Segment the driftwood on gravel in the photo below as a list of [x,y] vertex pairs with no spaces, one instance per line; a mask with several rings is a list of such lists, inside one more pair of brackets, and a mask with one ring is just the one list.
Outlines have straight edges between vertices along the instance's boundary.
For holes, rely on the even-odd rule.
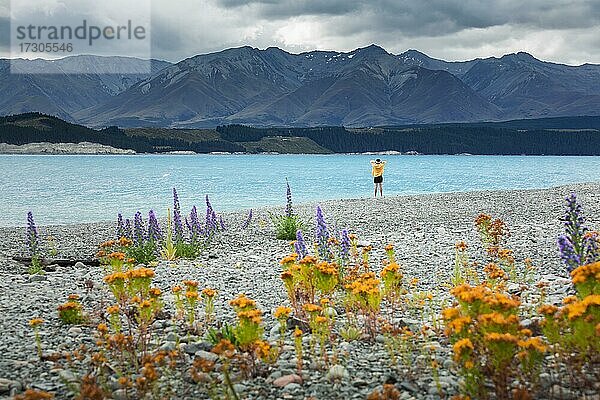
[[[99,266],[100,264],[99,259],[41,259],[41,265],[58,265],[62,267],[74,266],[76,263],[80,262],[88,266]],[[23,264],[30,265],[33,258],[29,257],[14,256],[12,258],[13,260]]]

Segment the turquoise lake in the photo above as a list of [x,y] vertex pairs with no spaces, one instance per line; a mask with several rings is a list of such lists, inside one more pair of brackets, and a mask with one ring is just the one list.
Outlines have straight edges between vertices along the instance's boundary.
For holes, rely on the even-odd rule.
[[[369,161],[376,156],[362,155],[200,155],[64,156],[0,155],[0,226],[25,226],[27,211],[32,210],[38,225],[66,224],[114,220],[119,212],[131,217],[138,209],[145,214],[151,208],[164,217],[167,207],[172,207],[172,188],[177,187],[183,212],[187,212],[195,204],[204,210],[204,196],[208,194],[216,211],[245,210],[261,206],[285,205],[285,177],[289,179],[295,202],[372,196],[373,187]],[[571,183],[600,180],[600,157],[520,156],[379,156],[388,161],[384,177],[384,195],[390,195],[495,189],[542,188]]]

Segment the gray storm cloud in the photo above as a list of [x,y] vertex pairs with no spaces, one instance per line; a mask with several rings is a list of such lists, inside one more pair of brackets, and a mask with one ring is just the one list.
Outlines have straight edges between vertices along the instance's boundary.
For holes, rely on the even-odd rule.
[[[587,62],[600,63],[600,0],[531,0],[526,2],[512,0],[480,1],[470,0],[361,0],[357,1],[339,0],[180,0],[176,2],[164,0],[152,0],[152,57],[176,61],[201,53],[216,51],[230,47],[246,45],[263,48],[270,46],[277,46],[292,52],[318,49],[347,51],[373,43],[379,44],[391,52],[398,53],[414,47],[434,57],[455,60],[502,55],[511,52],[526,51],[541,59],[571,64],[579,64]],[[2,5],[7,0],[0,0],[0,33],[4,38],[8,22],[2,12]],[[0,38],[0,52],[6,53],[7,43]],[[38,0],[53,3],[57,0]]]

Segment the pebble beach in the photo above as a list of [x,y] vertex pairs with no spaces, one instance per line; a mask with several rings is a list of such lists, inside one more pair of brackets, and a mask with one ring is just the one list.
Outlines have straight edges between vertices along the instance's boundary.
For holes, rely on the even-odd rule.
[[[347,229],[359,237],[361,244],[371,245],[374,270],[381,270],[380,260],[385,257],[384,246],[394,243],[398,262],[405,276],[417,279],[419,289],[452,299],[443,285],[449,281],[454,262],[455,242],[464,241],[470,245],[475,259],[482,251],[473,221],[482,212],[504,220],[511,232],[507,244],[519,262],[529,257],[536,268],[535,282],[548,282],[548,302],[557,302],[573,289],[557,254],[556,240],[563,228],[560,218],[564,211],[564,197],[575,191],[584,209],[590,228],[600,230],[600,182],[531,190],[466,192],[327,201],[319,203],[331,230]],[[103,270],[80,263],[69,267],[51,266],[44,275],[29,275],[26,267],[11,258],[25,253],[24,228],[0,228],[0,397],[9,398],[29,387],[54,393],[57,398],[73,398],[66,385],[77,380],[77,372],[50,361],[40,361],[37,355],[33,333],[27,323],[31,318],[40,317],[46,321],[39,331],[44,352],[71,351],[82,343],[93,344],[95,327],[84,325],[64,326],[58,318],[56,308],[70,293],[80,294],[84,308],[110,305],[110,294],[103,285]],[[211,287],[219,292],[215,303],[217,321],[233,321],[236,315],[227,302],[241,292],[255,300],[264,313],[265,339],[276,340],[279,334],[272,312],[277,306],[289,304],[281,281],[279,260],[291,252],[289,242],[276,240],[268,212],[283,212],[283,207],[255,209],[252,223],[246,230],[238,229],[247,213],[223,213],[227,227],[196,260],[161,261],[155,268],[154,284],[168,296],[172,287],[185,279],[197,280],[201,287]],[[410,374],[399,367],[391,367],[382,338],[341,343],[337,346],[342,358],[335,368],[312,368],[308,360],[299,380],[295,378],[282,379],[296,374],[292,341],[286,342],[288,349],[262,376],[236,383],[236,390],[243,399],[363,399],[385,383],[393,383],[401,393],[401,399],[440,399],[439,385],[447,395],[458,394],[459,378],[452,364],[451,347],[443,346],[435,353],[441,367],[438,385],[430,373]],[[57,258],[92,259],[100,243],[114,236],[115,227],[113,221],[94,224],[40,227],[41,238],[52,235],[56,242]],[[177,346],[188,357],[210,349],[201,338],[180,337],[171,320],[160,320],[155,323],[163,339],[158,345],[168,349]],[[162,383],[174,387],[174,398],[194,399],[205,398],[201,389],[181,373]],[[544,372],[541,381],[548,393],[560,393],[556,398],[577,398],[558,376]],[[295,205],[294,210],[310,227],[314,227],[315,203]],[[113,398],[120,398],[119,387],[114,386]],[[305,237],[311,237],[312,231],[308,229]],[[408,325],[419,322],[408,320]]]

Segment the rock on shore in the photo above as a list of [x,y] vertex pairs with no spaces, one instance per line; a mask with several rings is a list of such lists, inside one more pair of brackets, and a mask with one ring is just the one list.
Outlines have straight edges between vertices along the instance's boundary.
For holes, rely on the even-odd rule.
[[73,143],[56,143],[41,142],[37,143],[32,143],[21,145],[17,145],[2,143],[0,143],[0,154],[52,154],[56,155],[61,154],[78,154],[82,155],[99,154],[136,154],[134,150],[114,148],[114,147],[89,142]]

